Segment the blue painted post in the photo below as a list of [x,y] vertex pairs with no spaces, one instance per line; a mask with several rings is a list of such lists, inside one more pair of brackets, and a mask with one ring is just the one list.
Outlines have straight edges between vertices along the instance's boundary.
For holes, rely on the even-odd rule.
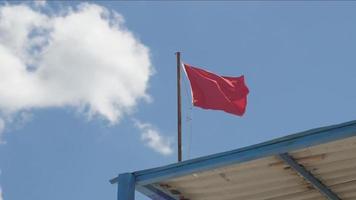
[[117,200],[133,200],[136,198],[134,197],[135,191],[135,178],[133,174],[131,173],[123,173],[125,174],[120,174],[118,177],[118,191]]

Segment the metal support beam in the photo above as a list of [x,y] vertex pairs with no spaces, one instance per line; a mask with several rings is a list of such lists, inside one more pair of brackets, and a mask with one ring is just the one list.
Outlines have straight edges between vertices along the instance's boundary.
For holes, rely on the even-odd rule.
[[293,169],[307,181],[316,189],[322,194],[330,200],[341,200],[338,196],[325,185],[312,174],[308,171],[302,166],[291,156],[287,153],[283,153],[278,155],[280,159],[281,159]]
[[135,198],[135,176],[131,173],[125,173],[119,175],[117,181],[118,179],[118,191],[117,200],[134,200]]

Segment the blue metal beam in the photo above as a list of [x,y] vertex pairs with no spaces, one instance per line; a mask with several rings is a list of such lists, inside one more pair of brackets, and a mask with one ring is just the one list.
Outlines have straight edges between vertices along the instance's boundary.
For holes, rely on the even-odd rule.
[[120,200],[133,200],[134,198],[134,194],[135,190],[136,190],[144,194],[149,197],[153,200],[179,200],[179,197],[168,194],[155,187],[152,185],[146,185],[144,186],[140,185],[136,185],[135,180],[134,174],[130,173],[123,173],[125,174],[121,174],[117,177],[109,181],[113,184],[116,183],[118,184],[118,194],[117,199]]
[[[267,142],[231,151],[208,156],[169,165],[162,167],[134,172],[136,179],[136,183],[139,185],[146,185],[173,178],[201,171],[208,170],[233,164],[236,164],[253,160],[269,156],[277,155],[285,152],[289,152],[300,149],[333,141],[349,137],[356,136],[356,121],[353,121],[345,123],[311,130],[287,136]],[[116,180],[112,181],[116,183]]]
[[281,159],[293,169],[307,181],[316,189],[322,194],[326,197],[331,200],[341,200],[337,195],[326,186],[319,180],[303,167],[304,166],[299,165],[296,160],[287,153],[283,153],[278,155],[280,159]]
[[[186,175],[193,173],[225,166],[249,161],[269,156],[281,154],[308,147],[325,143],[356,136],[356,121],[353,121],[345,123],[311,130],[291,135],[248,147],[195,159],[156,168],[145,170],[135,172],[131,174],[122,174],[109,181],[113,184],[119,182],[119,189],[118,200],[133,200],[135,186],[138,191],[154,198],[160,198],[166,200],[173,200],[175,197],[170,196],[158,189],[152,186],[152,183],[155,183],[169,179]],[[334,193],[334,197],[328,187],[327,190],[323,190],[324,194],[329,194],[328,199],[339,199]]]
[[135,198],[134,193],[135,195],[135,178],[133,174],[131,173],[123,173],[125,174],[120,174],[118,177],[118,191],[117,200],[134,200]]

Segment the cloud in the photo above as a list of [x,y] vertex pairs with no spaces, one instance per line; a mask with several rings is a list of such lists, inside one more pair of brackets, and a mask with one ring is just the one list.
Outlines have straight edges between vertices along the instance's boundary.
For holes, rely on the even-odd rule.
[[5,199],[3,198],[3,194],[1,186],[0,187],[0,200],[1,200]]
[[0,144],[4,143],[3,142],[2,139],[2,135],[5,128],[5,124],[4,120],[0,118]]
[[46,0],[34,0],[33,2],[35,6],[39,7],[43,7],[46,6],[47,3]]
[[[1,184],[0,187],[0,200],[1,200],[5,199],[3,198],[3,194]],[[0,174],[1,176],[2,172],[0,169]]]
[[172,144],[172,140],[169,138],[162,136],[160,133],[152,124],[148,123],[141,123],[140,121],[136,120],[135,119],[135,124],[137,128],[141,131],[141,139],[147,146],[151,148],[155,151],[163,155],[169,155],[173,153]]
[[12,116],[35,109],[54,107],[71,107],[84,114],[90,119],[94,117],[101,117],[113,124],[118,122],[124,115],[132,112],[139,100],[149,100],[149,96],[146,91],[152,71],[148,48],[143,44],[125,26],[123,17],[118,13],[94,4],[83,3],[75,7],[49,14],[32,8],[28,4],[7,5],[0,6],[0,130],[5,128],[5,122]]

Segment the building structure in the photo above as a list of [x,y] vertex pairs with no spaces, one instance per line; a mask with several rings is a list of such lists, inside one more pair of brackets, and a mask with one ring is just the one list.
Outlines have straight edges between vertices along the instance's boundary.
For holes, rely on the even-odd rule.
[[118,200],[134,200],[135,189],[154,200],[321,200],[325,199],[338,200],[356,200],[356,120],[346,123],[314,129],[243,148],[185,161],[161,167],[128,173],[120,174],[109,182],[118,186]]

